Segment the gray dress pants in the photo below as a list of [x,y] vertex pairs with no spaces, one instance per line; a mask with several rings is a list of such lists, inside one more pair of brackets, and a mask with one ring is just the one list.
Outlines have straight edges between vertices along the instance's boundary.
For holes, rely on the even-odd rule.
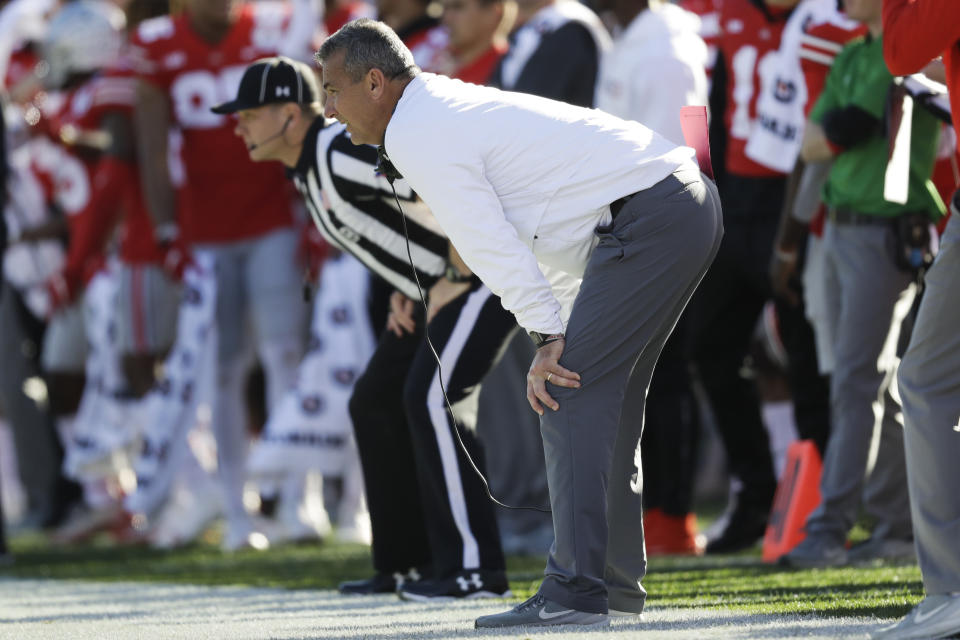
[[960,591],[960,451],[960,309],[960,219],[954,214],[941,239],[940,252],[925,279],[926,290],[920,306],[910,343],[899,368],[899,389],[903,404],[907,472],[914,532],[920,566],[927,596]]
[[[897,418],[901,408],[890,388],[896,364],[892,354],[896,346],[903,314],[912,300],[911,275],[896,268],[890,249],[892,230],[890,226],[869,225],[861,226],[827,223],[824,238],[826,255],[825,282],[826,317],[833,340],[835,363],[831,381],[831,431],[824,460],[821,482],[822,502],[807,519],[806,531],[841,545],[855,521],[863,498],[865,476],[870,473],[870,512],[876,520],[875,538],[909,539],[911,535],[903,449],[903,429]],[[882,411],[878,420],[876,408]]]
[[559,364],[581,375],[581,388],[567,389],[548,384],[547,388],[559,404],[557,412],[546,408],[541,425],[555,536],[539,593],[564,606],[587,612],[606,613],[609,607],[620,611],[641,612],[646,595],[641,582],[646,570],[641,507],[642,474],[639,449],[645,397],[659,353],[716,254],[723,233],[720,203],[715,186],[694,169],[684,168],[628,200],[609,228],[598,229],[599,243],[591,255],[566,331],[566,345]]

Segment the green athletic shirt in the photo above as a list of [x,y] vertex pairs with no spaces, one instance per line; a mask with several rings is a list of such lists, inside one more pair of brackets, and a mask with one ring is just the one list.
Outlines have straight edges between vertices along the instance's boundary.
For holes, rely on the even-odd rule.
[[[884,179],[888,158],[888,139],[878,135],[843,151],[836,156],[823,191],[824,202],[830,206],[850,209],[859,213],[890,217],[909,211],[927,211],[933,220],[941,217],[946,210],[930,178],[935,161],[940,129],[939,121],[919,105],[914,105],[911,138],[910,171],[907,202],[903,205],[887,201],[883,197]],[[883,122],[889,89],[893,78],[883,59],[882,40],[868,36],[850,41],[836,58],[829,72],[824,89],[810,114],[811,121],[820,124],[825,114],[833,109],[856,105]]]

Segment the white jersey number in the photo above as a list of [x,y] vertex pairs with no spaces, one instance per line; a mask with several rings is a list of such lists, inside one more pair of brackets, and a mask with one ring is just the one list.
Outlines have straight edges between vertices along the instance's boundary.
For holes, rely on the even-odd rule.
[[[750,114],[750,106],[756,91],[754,79],[757,72],[758,52],[757,48],[751,45],[744,45],[734,54],[731,61],[734,82],[732,95],[735,106],[731,121],[730,134],[733,138],[744,140],[748,138],[751,132],[753,124],[753,119]],[[768,51],[760,60],[759,64],[762,68],[771,61],[771,55],[775,51]]]
[[213,113],[210,108],[235,98],[241,77],[246,68],[244,65],[234,65],[217,71],[209,70],[194,70],[178,75],[172,84],[170,92],[176,120],[182,128],[209,129],[221,127],[226,121],[224,116]]
[[58,145],[44,140],[43,144],[35,145],[32,160],[37,170],[50,176],[54,183],[54,198],[57,204],[69,215],[74,215],[81,212],[89,203],[91,195],[91,188],[89,176],[86,168],[82,162]]

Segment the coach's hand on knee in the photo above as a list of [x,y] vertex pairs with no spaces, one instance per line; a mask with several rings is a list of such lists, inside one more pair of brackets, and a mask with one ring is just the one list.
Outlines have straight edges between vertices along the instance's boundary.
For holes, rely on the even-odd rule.
[[543,404],[555,411],[559,408],[558,404],[547,391],[547,383],[558,386],[577,389],[580,385],[580,375],[561,366],[558,362],[563,352],[565,341],[561,339],[545,345],[538,349],[527,375],[527,399],[533,410],[542,416],[544,412]]

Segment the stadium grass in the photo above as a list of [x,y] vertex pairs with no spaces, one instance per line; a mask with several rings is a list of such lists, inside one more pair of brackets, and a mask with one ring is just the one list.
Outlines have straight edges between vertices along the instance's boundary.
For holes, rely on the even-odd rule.
[[[917,565],[874,564],[866,566],[816,570],[791,570],[761,563],[758,550],[730,556],[652,558],[644,585],[648,592],[648,606],[662,608],[720,609],[753,614],[815,614],[828,617],[865,616],[892,618],[902,616],[923,597]],[[342,580],[368,576],[372,571],[368,548],[356,545],[332,544],[278,547],[264,553],[249,550],[225,555],[212,540],[182,549],[165,551],[126,546],[117,547],[105,541],[67,547],[51,547],[42,536],[21,536],[11,541],[16,563],[0,569],[0,576],[107,581],[138,581],[306,589],[330,589]],[[530,596],[538,586],[544,564],[543,557],[512,557],[507,560],[512,590],[519,600]]]

